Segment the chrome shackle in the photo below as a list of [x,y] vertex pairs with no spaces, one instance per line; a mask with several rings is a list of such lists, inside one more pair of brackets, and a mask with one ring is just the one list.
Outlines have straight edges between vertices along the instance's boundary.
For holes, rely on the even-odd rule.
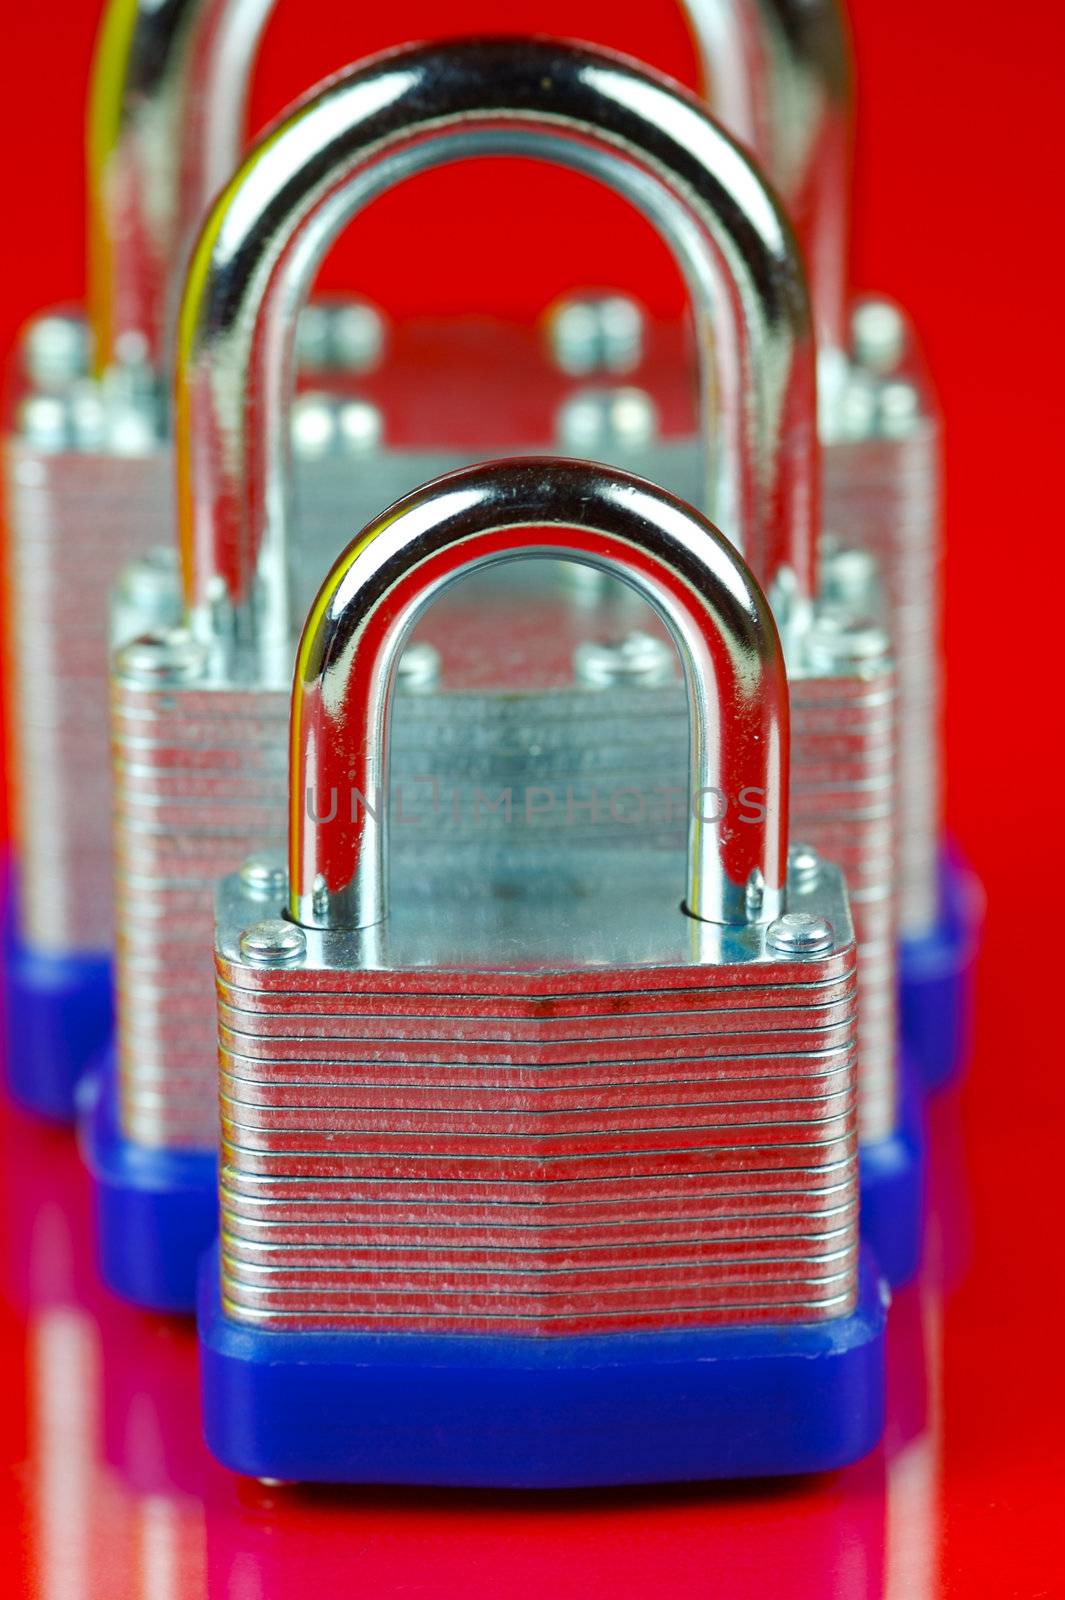
[[185,137],[186,86],[193,76],[192,53],[199,35],[201,0],[109,0],[97,37],[89,98],[87,142],[89,314],[96,371],[131,362],[159,373],[165,366],[174,274],[192,220],[202,218],[216,185],[189,194],[181,150]]
[[695,100],[628,60],[586,48],[538,40],[481,39],[391,52],[331,79],[267,133],[213,207],[192,259],[181,312],[175,395],[178,506],[186,601],[191,623],[205,637],[228,630],[240,638],[287,642],[292,636],[286,409],[292,389],[295,315],[332,240],[366,203],[408,176],[454,160],[490,154],[531,155],[599,177],[641,210],[670,244],[691,286],[704,361],[703,428],[708,469],[707,507],[747,559],[760,583],[812,593],[817,505],[815,354],[805,285],[790,227],[757,170]]
[[[681,7],[695,45],[699,90],[716,119],[751,152],[784,201],[802,245],[822,348],[845,349],[845,250],[852,115],[848,50],[837,0],[682,0]],[[182,0],[186,9],[197,11],[192,47],[185,52],[184,202],[191,221],[196,222],[240,161],[248,81],[261,36],[275,0]]]
[[781,646],[767,600],[733,546],[708,521],[661,489],[614,469],[568,460],[533,458],[484,464],[437,480],[400,501],[357,537],[334,566],[314,603],[299,647],[292,696],[290,768],[290,915],[305,928],[356,929],[378,925],[387,915],[389,727],[399,657],[412,627],[443,590],[465,575],[499,562],[547,556],[594,566],[631,585],[654,607],[670,630],[683,666],[689,705],[691,795],[744,795],[757,820],[719,831],[698,801],[690,806],[686,909],[695,919],[732,927],[773,922],[784,910],[788,835],[789,699]]

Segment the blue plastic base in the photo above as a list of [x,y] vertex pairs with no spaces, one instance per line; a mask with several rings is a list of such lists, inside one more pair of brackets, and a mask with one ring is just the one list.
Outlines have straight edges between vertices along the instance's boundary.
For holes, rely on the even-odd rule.
[[860,1208],[862,1237],[874,1255],[880,1271],[894,1289],[912,1280],[920,1264],[924,1231],[927,1135],[922,1090],[913,1065],[904,1058],[901,1069],[900,1116],[892,1137],[860,1146]]
[[205,1431],[211,1451],[240,1474],[292,1481],[547,1489],[785,1475],[832,1469],[858,1459],[875,1446],[883,1428],[885,1295],[870,1260],[863,1258],[858,1307],[850,1317],[819,1325],[554,1338],[262,1331],[227,1320],[220,1306],[217,1246],[203,1261],[199,1321]]
[[217,1235],[217,1162],[213,1153],[163,1151],[144,1148],[125,1138],[118,1125],[113,1055],[109,1055],[90,1093],[85,1094],[81,1122],[82,1150],[93,1182],[99,1267],[103,1280],[114,1293],[141,1307],[155,1311],[193,1313],[196,1305],[196,1287],[201,1259]]
[[108,956],[55,956],[34,951],[21,942],[18,931],[17,894],[10,880],[4,895],[2,957],[4,1043],[7,1083],[12,1098],[23,1108],[54,1121],[71,1123],[75,1119],[77,1086],[90,1062],[108,1045],[113,1026],[111,961]]
[[917,1067],[926,1091],[933,1091],[956,1078],[966,1062],[970,1049],[974,975],[983,918],[984,900],[980,884],[955,847],[943,851],[940,868],[940,914],[937,926],[926,936],[900,944],[900,990],[901,1024],[904,1046]]

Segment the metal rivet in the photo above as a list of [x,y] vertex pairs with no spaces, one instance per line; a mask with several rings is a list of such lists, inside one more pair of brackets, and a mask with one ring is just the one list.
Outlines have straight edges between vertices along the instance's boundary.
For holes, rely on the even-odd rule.
[[66,399],[58,395],[44,394],[32,394],[22,401],[17,411],[17,431],[27,444],[43,454],[58,453],[68,448],[70,441],[70,412]]
[[797,843],[791,846],[788,853],[788,869],[789,877],[794,879],[800,887],[807,887],[819,880],[822,865],[820,856],[811,846]]
[[348,454],[359,454],[371,451],[380,445],[384,431],[384,421],[381,409],[367,400],[349,400],[340,405],[336,419],[336,430],[339,443],[343,451]]
[[848,668],[869,668],[878,666],[888,659],[890,646],[886,632],[873,619],[851,613],[844,609],[820,608],[804,642],[808,665],[815,671],[836,672]]
[[245,859],[239,873],[242,885],[247,892],[257,898],[279,898],[286,893],[288,880],[287,870],[281,855],[254,854]]
[[296,455],[304,459],[320,459],[333,451],[337,443],[337,407],[329,396],[313,392],[307,392],[298,396],[293,403],[290,426],[293,449]]
[[779,953],[794,956],[811,956],[823,954],[832,949],[836,940],[832,925],[826,918],[804,913],[788,913],[769,925],[766,934],[767,947]]
[[875,557],[867,551],[851,547],[842,547],[826,552],[821,560],[820,581],[820,597],[828,604],[853,610],[860,609],[868,613],[874,612],[880,599],[879,571]]
[[586,293],[567,297],[548,316],[548,337],[554,360],[560,369],[571,376],[587,376],[598,372],[625,373],[634,369],[642,360],[646,317],[636,301],[626,295]]
[[38,317],[27,327],[24,337],[22,355],[23,366],[28,378],[38,389],[63,387],[87,375],[90,362],[90,337],[86,323],[82,318],[60,313]]
[[329,311],[327,307],[317,303],[304,307],[297,318],[295,345],[295,358],[299,368],[311,371],[322,371],[329,365]]
[[183,683],[201,675],[206,665],[207,656],[206,647],[185,629],[174,629],[163,632],[140,634],[121,647],[116,656],[116,668],[120,674],[146,683],[159,684]]
[[240,937],[240,954],[248,962],[266,966],[291,964],[303,959],[306,953],[306,937],[302,929],[295,924],[280,918],[263,920],[247,930]]
[[658,432],[658,413],[652,397],[641,389],[627,386],[616,388],[598,388],[582,390],[568,397],[561,407],[556,420],[556,435],[562,447],[576,454],[607,454],[645,446],[654,440]]
[[384,318],[376,308],[364,302],[343,302],[333,307],[329,327],[330,360],[336,369],[351,373],[366,373],[379,363],[385,344],[386,330]]
[[573,658],[575,682],[585,687],[603,688],[621,684],[636,684],[647,688],[673,682],[677,674],[676,652],[669,642],[656,636],[636,630],[617,643],[584,642],[576,647]]
[[397,671],[397,687],[404,693],[418,693],[433,689],[439,684],[441,669],[440,652],[428,641],[419,641],[407,647],[400,658]]
[[888,438],[902,438],[913,432],[920,424],[921,408],[920,397],[913,384],[897,379],[884,385],[878,398],[878,419],[880,431]]
[[895,369],[905,353],[907,333],[905,320],[898,308],[888,301],[880,299],[871,299],[863,302],[854,309],[851,322],[853,350],[856,360],[867,369],[884,375]]
[[120,573],[117,586],[123,600],[140,608],[163,611],[180,600],[180,583],[177,550],[162,546],[153,548],[125,566]]

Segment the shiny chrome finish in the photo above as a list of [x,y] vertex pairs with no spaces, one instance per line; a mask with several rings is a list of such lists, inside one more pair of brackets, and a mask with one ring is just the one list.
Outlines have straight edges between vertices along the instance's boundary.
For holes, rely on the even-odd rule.
[[[167,434],[165,378],[172,346],[173,292],[189,234],[229,170],[188,170],[189,85],[196,80],[194,53],[201,45],[199,0],[110,0],[100,29],[94,66],[88,129],[89,313],[49,313],[28,325],[22,344],[3,461],[11,648],[5,682],[12,739],[14,828],[20,860],[19,936],[30,948],[50,956],[104,953],[111,945],[111,797],[108,768],[107,662],[110,643],[177,621],[176,603],[149,581],[126,581],[147,550],[174,545],[172,463]],[[366,367],[380,342],[380,320],[355,307],[329,308],[329,346],[333,373]],[[365,450],[373,418],[353,401],[342,408],[337,428],[344,447]],[[121,586],[112,609],[110,590],[117,578]]]
[[[710,722],[716,722],[721,784],[761,763],[787,693],[770,613],[736,553],[695,514],[655,488],[594,465],[546,460],[488,465],[428,485],[354,541],[310,613],[293,690],[289,920],[235,873],[219,889],[216,951],[221,1087],[222,1296],[232,1319],[272,1328],[383,1327],[550,1335],[623,1329],[831,1320],[853,1307],[857,1272],[857,1154],[854,1099],[855,949],[843,879],[808,850],[780,896],[767,858],[754,909],[727,921],[695,921],[677,901],[677,859],[643,841],[630,852],[577,850],[546,873],[499,879],[487,854],[475,875],[462,875],[446,838],[404,860],[384,918],[366,927],[344,907],[353,834],[347,823],[306,824],[305,795],[343,771],[361,778],[369,746],[388,788],[384,758],[393,657],[414,614],[462,565],[555,549],[560,525],[582,536],[563,548],[605,560],[664,607],[687,672],[696,783],[709,775],[699,755]],[[785,818],[787,755],[765,771],[767,815]],[[732,829],[713,830],[721,861],[712,881],[728,882]],[[711,853],[696,829],[691,861]]]
[[183,206],[184,182],[181,166],[182,128],[187,106],[182,88],[187,78],[197,12],[190,0],[109,0],[97,39],[88,118],[89,299],[94,361],[98,375],[115,366],[131,365],[156,374],[164,371],[170,287],[193,215],[203,215],[205,195],[196,213]]
[[[784,201],[798,235],[812,289],[819,342],[837,368],[847,345],[845,268],[849,206],[852,115],[849,50],[840,4],[835,0],[680,0],[696,47],[700,91],[718,123],[750,151]],[[239,164],[247,88],[260,37],[273,9],[273,0],[183,0],[180,9],[196,19],[190,46],[181,56],[181,96],[186,115],[183,211],[196,224],[213,196]]]
[[[694,101],[619,57],[542,41],[482,40],[401,50],[336,77],[289,115],[250,157],[211,213],[191,266],[181,316],[176,393],[179,516],[190,614],[198,631],[213,635],[223,626],[288,651],[293,622],[286,430],[296,311],[330,242],[361,206],[406,176],[455,159],[494,153],[534,155],[599,176],[641,209],[671,244],[692,285],[707,364],[703,428],[710,477],[702,499],[745,554],[756,576],[772,589],[786,567],[800,594],[812,594],[817,480],[813,342],[806,297],[788,225],[755,169]],[[256,432],[248,432],[248,395],[255,398]],[[719,391],[710,415],[710,370]]]
[[[783,654],[768,605],[733,550],[708,522],[648,483],[587,464],[535,458],[467,469],[410,496],[365,530],[338,561],[317,598],[298,652],[292,712],[292,771],[303,775],[304,788],[293,797],[290,821],[291,917],[305,927],[359,929],[385,920],[388,805],[377,808],[373,797],[389,795],[389,720],[398,653],[421,615],[454,581],[500,562],[539,556],[578,560],[622,578],[640,591],[666,622],[682,660],[691,718],[689,788],[691,795],[756,794],[763,799],[761,818],[721,839],[693,806],[689,827],[686,909],[696,919],[731,926],[773,921],[782,911],[786,867],[789,731]],[[364,803],[342,803],[328,820],[316,821],[321,797],[353,790]],[[751,915],[750,883],[761,886],[757,914]]]

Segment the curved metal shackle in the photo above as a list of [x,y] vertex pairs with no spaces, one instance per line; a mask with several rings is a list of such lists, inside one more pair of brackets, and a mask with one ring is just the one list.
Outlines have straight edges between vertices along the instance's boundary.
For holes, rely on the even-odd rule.
[[222,178],[208,190],[190,194],[180,152],[185,142],[184,121],[187,89],[197,74],[193,59],[205,0],[109,0],[96,39],[89,96],[87,138],[89,316],[97,371],[129,358],[161,370],[166,358],[167,324],[175,266],[192,217],[199,221]]
[[[831,349],[845,349],[846,244],[849,201],[852,118],[849,53],[838,0],[680,0],[696,49],[699,90],[717,120],[752,153],[783,199],[803,246],[820,341]],[[255,54],[276,0],[182,0],[198,7],[194,47],[186,53],[185,196],[192,220],[199,221],[213,196],[236,168],[242,151],[246,97]]]
[[[398,663],[406,638],[426,608],[454,581],[490,564],[547,555],[590,564],[626,581],[654,606],[671,631],[685,672],[691,726],[689,848],[685,909],[699,920],[734,926],[771,921],[784,910],[788,834],[789,700],[782,650],[768,602],[734,547],[703,517],[662,489],[612,468],[558,458],[523,458],[475,466],[438,479],[401,500],[361,533],[335,564],[311,610],[298,650],[292,698],[290,761],[290,915],[303,927],[358,930],[386,917],[390,718]],[[716,809],[759,795],[759,820],[725,825],[705,820],[703,796],[713,793]]]
[[292,631],[286,409],[292,389],[295,314],[330,243],[361,206],[410,175],[459,158],[502,153],[540,157],[597,176],[632,201],[665,236],[687,275],[696,309],[705,373],[713,371],[719,391],[716,418],[704,394],[703,425],[710,479],[719,489],[706,503],[767,589],[787,572],[802,594],[812,594],[818,481],[815,355],[805,284],[790,227],[755,167],[694,99],[624,57],[544,40],[481,39],[393,51],[329,80],[267,133],[215,204],[190,264],[180,320],[175,392],[177,497],[187,607],[193,627],[209,636],[224,620],[241,637],[283,641]]

